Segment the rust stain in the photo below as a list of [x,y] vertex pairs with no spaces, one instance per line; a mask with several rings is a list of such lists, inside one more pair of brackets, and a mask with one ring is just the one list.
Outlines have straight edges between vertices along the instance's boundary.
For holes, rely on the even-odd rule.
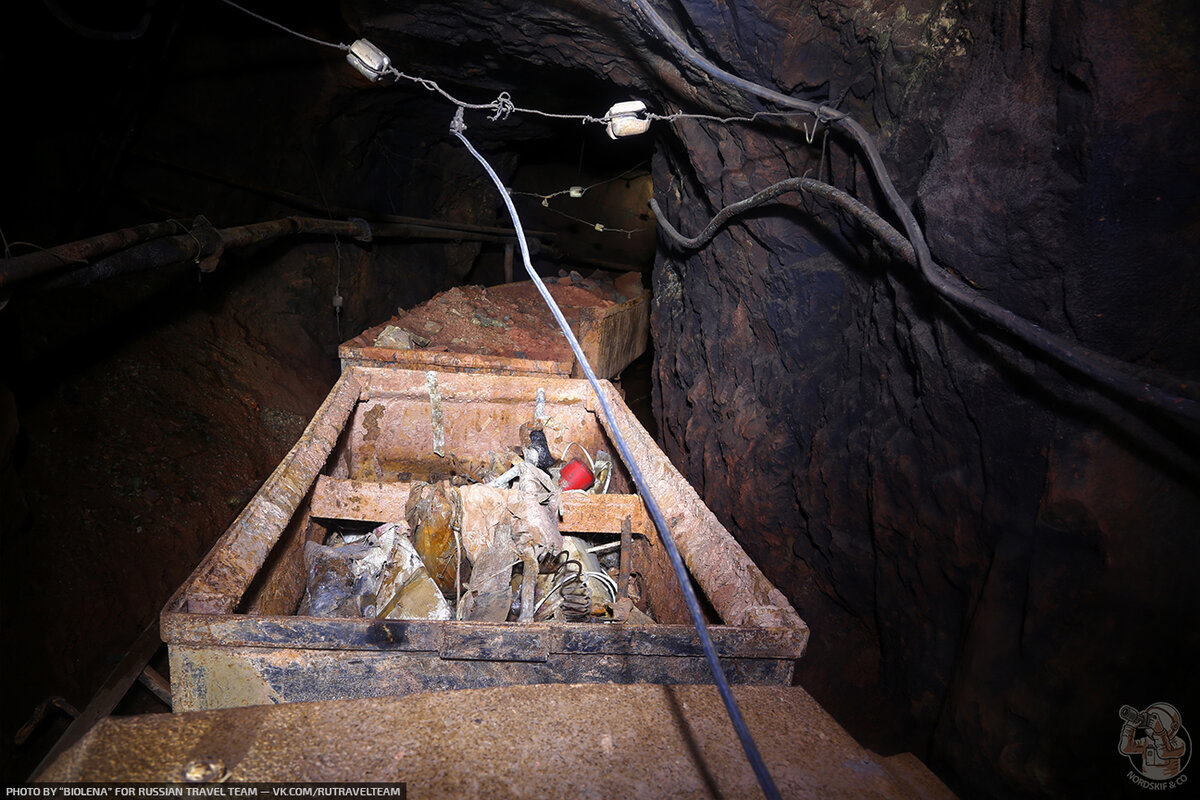
[[374,442],[379,439],[381,431],[380,423],[384,413],[384,406],[381,404],[375,404],[366,411],[363,417],[363,442]]

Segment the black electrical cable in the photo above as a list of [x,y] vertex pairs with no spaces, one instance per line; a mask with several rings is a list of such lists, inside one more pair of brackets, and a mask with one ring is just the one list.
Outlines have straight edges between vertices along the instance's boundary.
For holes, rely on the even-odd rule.
[[483,167],[498,189],[513,221],[525,268],[556,320],[594,391],[618,451],[642,497],[649,513],[655,524],[682,591],[713,678],[736,733],[765,796],[770,800],[776,800],[781,796],[750,733],[722,669],[690,579],[667,522],[621,433],[609,403],[578,341],[546,286],[531,264],[530,256],[522,225],[513,202],[502,181],[490,165],[464,136],[463,110],[460,106],[450,129]]
[[[871,170],[889,205],[901,221],[912,249],[912,261],[924,280],[944,298],[987,319],[1077,372],[1093,379],[1130,399],[1193,420],[1200,420],[1200,402],[1186,395],[1192,388],[1187,382],[1168,375],[1156,376],[1160,386],[1154,386],[1139,376],[1130,374],[1124,363],[1088,350],[1044,330],[1035,324],[952,281],[935,265],[923,233],[912,212],[900,197],[887,172],[878,149],[859,123],[848,116],[817,103],[789,97],[729,73],[706,60],[672,30],[645,0],[630,0],[633,6],[665,41],[689,62],[706,73],[734,87],[775,103],[811,113],[831,126],[848,133],[866,155]],[[741,202],[722,210],[696,239],[708,234],[707,240],[720,224],[739,213],[787,191],[807,187],[807,191],[817,191],[818,182],[800,178],[785,180]],[[899,233],[857,200],[851,208],[822,188],[820,193],[844,206],[878,232],[883,229],[868,220],[868,214],[894,233]],[[654,208],[660,222],[666,218]],[[687,240],[676,233],[681,245]]]
[[227,5],[250,16],[287,33],[293,36],[317,45],[346,52],[350,52],[350,46],[344,43],[331,42],[306,35],[285,26],[280,23],[242,6],[232,0],[220,0]]
[[633,8],[642,14],[657,34],[689,62],[711,76],[733,87],[778,104],[810,113],[833,128],[845,132],[859,145],[866,157],[876,180],[893,211],[901,221],[908,237],[914,247],[922,272],[932,268],[932,256],[916,218],[902,199],[891,180],[879,151],[864,128],[850,116],[820,104],[791,97],[734,75],[714,65],[689,46],[683,38],[668,26],[646,0],[631,0]]
[[1200,401],[1161,387],[1172,386],[1187,389],[1189,384],[1176,377],[1159,373],[1154,376],[1156,385],[1147,381],[1144,376],[1132,374],[1125,363],[1082,347],[1036,325],[954,280],[943,270],[920,271],[912,245],[903,235],[872,210],[845,192],[831,185],[808,178],[788,178],[724,208],[694,237],[685,237],[671,225],[655,200],[649,202],[663,233],[679,247],[690,250],[702,247],[710,241],[722,225],[730,219],[790,191],[801,191],[817,195],[834,203],[861,222],[911,265],[917,267],[921,275],[939,295],[954,305],[985,318],[1056,361],[1128,398],[1192,420],[1200,421]]

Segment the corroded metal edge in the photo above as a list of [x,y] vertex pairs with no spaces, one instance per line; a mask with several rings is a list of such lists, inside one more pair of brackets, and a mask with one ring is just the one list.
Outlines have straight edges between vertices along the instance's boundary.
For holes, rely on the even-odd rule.
[[[252,647],[293,650],[388,651],[446,653],[466,641],[491,640],[506,649],[528,648],[550,653],[697,656],[704,654],[691,625],[638,626],[602,623],[498,623],[463,621],[401,620],[189,613],[177,612],[163,615],[161,632],[171,646],[217,647]],[[719,655],[729,658],[800,658],[803,643],[791,628],[713,626],[709,629]]]
[[[809,629],[785,597],[768,579],[706,505],[693,488],[641,426],[612,386],[606,383],[603,388],[634,460],[638,463],[660,506],[666,510],[676,544],[686,565],[724,622],[730,626],[772,627],[781,626],[793,630],[801,643],[801,652],[807,644]],[[599,419],[606,432],[612,437],[608,422],[601,414]]]
[[344,368],[351,366],[379,367],[392,366],[408,369],[433,369],[518,376],[545,375],[567,377],[571,374],[572,361],[536,360],[511,357],[422,350],[403,350],[355,344],[356,340],[340,345],[338,352]]
[[298,440],[264,484],[164,608],[164,614],[184,610],[216,614],[232,612],[309,490],[337,441],[362,391],[362,376],[356,369],[343,373]]

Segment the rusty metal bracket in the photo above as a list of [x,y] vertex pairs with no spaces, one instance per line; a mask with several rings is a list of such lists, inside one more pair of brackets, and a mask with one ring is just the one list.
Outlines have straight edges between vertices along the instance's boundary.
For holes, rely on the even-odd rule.
[[170,684],[162,675],[151,666],[147,664],[137,678],[138,682],[144,686],[169,708],[173,707],[172,695]]
[[444,420],[436,371],[429,370],[425,374],[430,400],[432,424],[432,451],[439,456],[445,456],[444,433]]
[[59,709],[73,719],[77,719],[81,714],[71,703],[61,696],[52,696],[46,698],[37,706],[27,722],[20,727],[13,737],[13,742],[18,746],[24,745],[45,718],[51,707]]
[[196,217],[189,232],[190,237],[195,240],[198,247],[197,255],[193,260],[198,266],[201,272],[213,272],[217,267],[224,248],[224,244],[220,234],[205,216],[201,215]]
[[34,780],[64,752],[81,738],[102,719],[108,716],[126,694],[162,645],[159,634],[159,621],[156,617],[145,628],[131,646],[121,661],[113,670],[89,703],[71,724],[35,769],[29,779]]
[[367,220],[359,217],[350,217],[346,221],[361,228],[362,232],[354,234],[355,240],[361,243],[370,243],[373,239],[373,234],[372,229]]
[[619,573],[618,585],[620,598],[628,598],[628,586],[631,575],[632,565],[632,517],[626,516],[622,522],[620,534]]

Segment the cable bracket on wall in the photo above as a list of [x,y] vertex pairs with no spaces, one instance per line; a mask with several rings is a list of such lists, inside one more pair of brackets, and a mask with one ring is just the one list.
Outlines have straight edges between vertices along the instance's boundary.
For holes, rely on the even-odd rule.
[[362,231],[353,235],[355,240],[361,243],[370,243],[373,239],[373,233],[370,225],[367,220],[359,217],[350,217],[346,220]]
[[201,215],[196,217],[187,233],[196,242],[197,252],[193,260],[201,272],[209,273],[216,270],[224,250],[224,243],[219,233],[205,216]]

